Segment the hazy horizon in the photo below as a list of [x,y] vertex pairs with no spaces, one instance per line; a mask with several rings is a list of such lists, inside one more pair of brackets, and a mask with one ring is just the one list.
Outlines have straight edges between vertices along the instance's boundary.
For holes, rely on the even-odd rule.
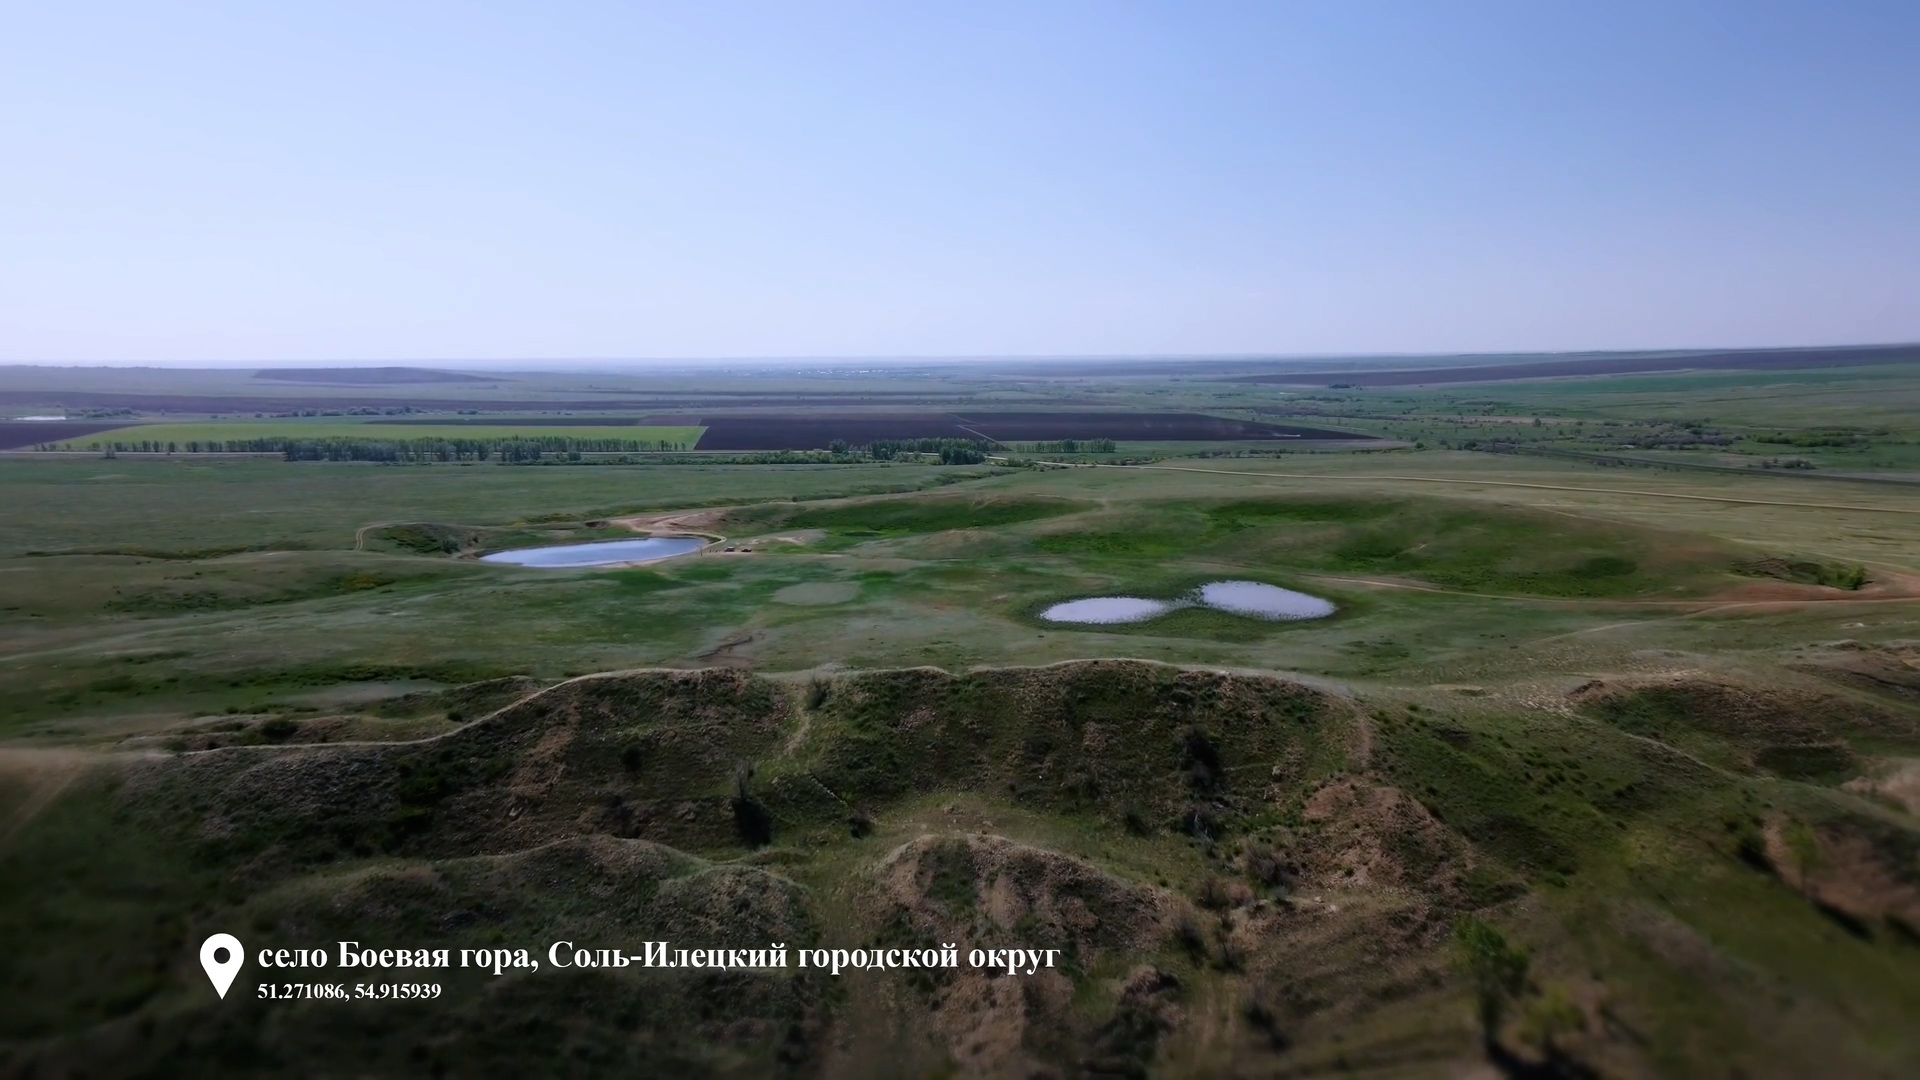
[[1023,364],[1028,363],[1086,364],[1169,363],[1389,363],[1432,359],[1573,358],[1598,356],[1735,351],[1791,351],[1857,347],[1920,347],[1920,342],[1835,342],[1812,345],[1735,345],[1624,349],[1530,350],[1470,352],[1446,351],[1323,353],[1124,354],[853,356],[568,357],[476,358],[363,358],[291,360],[84,360],[62,361],[0,360],[0,368],[47,368],[51,369],[140,368],[219,371],[286,368],[358,368],[403,367],[431,369],[541,373],[591,373],[655,367],[711,367],[752,364],[784,366],[821,365]]

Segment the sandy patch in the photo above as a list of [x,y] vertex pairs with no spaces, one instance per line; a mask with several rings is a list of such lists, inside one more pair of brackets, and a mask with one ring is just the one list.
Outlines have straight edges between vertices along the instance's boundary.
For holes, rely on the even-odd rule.
[[613,523],[637,532],[657,535],[679,533],[717,537],[714,528],[731,508],[727,507],[715,507],[688,511],[672,511],[610,519]]
[[1816,825],[1811,831],[1812,851],[1798,850],[1780,820],[1774,820],[1763,831],[1766,857],[1784,882],[1800,890],[1810,900],[1862,920],[1894,916],[1910,927],[1920,926],[1920,890],[1886,862],[1886,853],[1876,849],[1870,838],[1850,829]]
[[774,535],[759,536],[745,542],[757,545],[777,543],[795,545],[807,545],[816,543],[826,538],[827,532],[823,529],[808,529]]

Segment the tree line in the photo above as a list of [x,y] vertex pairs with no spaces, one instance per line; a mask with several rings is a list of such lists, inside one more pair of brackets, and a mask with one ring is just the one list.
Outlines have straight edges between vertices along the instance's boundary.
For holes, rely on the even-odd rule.
[[984,462],[992,444],[979,440],[953,438],[876,439],[863,446],[852,446],[845,440],[834,440],[829,443],[828,452],[864,456],[877,461],[894,460],[906,454],[939,455],[942,464],[978,464]]
[[1069,439],[1054,441],[1045,441],[1018,445],[1016,449],[1022,452],[1039,454],[1050,453],[1062,454],[1085,453],[1113,453],[1117,451],[1116,441],[1110,438],[1082,439]]

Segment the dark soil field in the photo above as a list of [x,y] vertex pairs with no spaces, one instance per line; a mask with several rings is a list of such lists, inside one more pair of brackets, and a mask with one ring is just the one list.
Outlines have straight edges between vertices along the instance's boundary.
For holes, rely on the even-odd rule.
[[1107,412],[992,412],[830,416],[814,415],[703,416],[707,432],[696,448],[703,450],[797,450],[825,448],[835,439],[859,446],[876,440],[931,438],[983,439],[1000,442],[1096,439],[1178,441],[1309,439],[1362,440],[1372,437],[1348,432],[1241,421],[1193,413]]
[[40,443],[59,442],[88,435],[97,432],[126,426],[126,421],[112,422],[72,421],[64,422],[14,422],[0,421],[0,451],[30,447]]
[[1570,376],[1590,376],[1694,370],[1799,370],[1813,368],[1906,363],[1920,363],[1920,345],[1904,345],[1803,349],[1725,350],[1615,356],[1596,359],[1496,365],[1389,370],[1336,370],[1248,375],[1224,381],[1300,385],[1343,384],[1366,387],[1419,385],[1441,383],[1526,380]]

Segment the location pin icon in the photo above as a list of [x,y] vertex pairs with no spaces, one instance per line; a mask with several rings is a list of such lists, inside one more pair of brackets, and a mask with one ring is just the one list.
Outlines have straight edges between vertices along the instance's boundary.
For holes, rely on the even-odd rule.
[[200,960],[217,993],[223,999],[244,962],[243,946],[233,935],[218,932],[205,940],[200,951]]

